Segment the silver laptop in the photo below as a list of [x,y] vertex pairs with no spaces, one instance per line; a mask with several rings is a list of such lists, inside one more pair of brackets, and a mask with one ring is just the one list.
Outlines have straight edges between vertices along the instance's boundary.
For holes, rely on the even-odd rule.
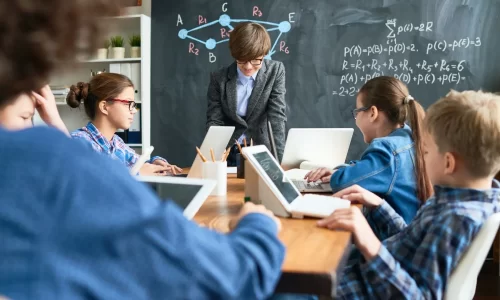
[[[222,155],[226,150],[226,148],[229,143],[235,128],[234,126],[211,126],[208,131],[201,145],[200,150],[207,160],[211,160],[210,149],[214,150],[215,159],[220,160]],[[198,178],[202,178],[202,161],[198,154],[196,154],[192,165],[187,175],[179,175],[179,177]],[[196,153],[195,148],[192,152]]]
[[332,193],[333,191],[330,184],[328,183],[324,183],[308,182],[305,180],[299,180],[293,179],[295,180],[291,180],[292,182],[297,188],[300,192],[305,193]]
[[216,181],[212,180],[180,178],[157,176],[138,176],[137,180],[144,182],[157,194],[160,199],[168,201],[172,201],[178,205],[183,211],[184,216],[189,219],[192,219],[196,214],[216,185]]
[[[302,179],[303,180],[292,180],[294,179],[290,180],[294,183],[300,192],[311,192],[309,193],[318,192],[332,192],[332,190],[329,184],[325,184],[309,183],[306,181]],[[271,123],[268,120],[268,132],[270,139],[271,148],[271,152],[274,158],[278,161],[279,161],[273,132]]]
[[354,129],[352,128],[293,128],[289,130],[285,147],[283,159],[281,164],[284,170],[293,170],[296,176],[289,175],[293,182],[301,192],[331,193],[332,189],[329,183],[317,183],[311,182],[309,183],[302,178],[312,169],[323,167],[332,169],[340,165],[344,164],[351,141]]

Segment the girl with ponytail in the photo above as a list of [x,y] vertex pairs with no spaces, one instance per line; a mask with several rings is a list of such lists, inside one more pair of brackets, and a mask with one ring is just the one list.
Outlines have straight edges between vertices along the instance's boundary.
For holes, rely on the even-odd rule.
[[[424,109],[410,94],[405,84],[396,78],[387,76],[381,76],[370,80],[360,89],[356,101],[356,107],[352,113],[358,127],[364,136],[364,140],[369,146],[358,161],[353,161],[347,166],[332,170],[323,168],[312,171],[306,175],[306,179],[313,182],[320,180],[331,183],[334,193],[352,185],[358,185],[376,194],[385,200],[409,223],[425,200],[429,198],[433,192],[432,186],[429,180],[423,159],[422,130],[422,122],[425,115]],[[377,230],[377,225],[368,214],[367,218],[370,224],[379,237],[383,238],[383,229]]]

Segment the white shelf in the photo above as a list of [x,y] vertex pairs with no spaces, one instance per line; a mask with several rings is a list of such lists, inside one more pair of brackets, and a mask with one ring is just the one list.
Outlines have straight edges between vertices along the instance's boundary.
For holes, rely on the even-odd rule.
[[79,62],[81,63],[111,63],[130,62],[141,62],[141,58],[124,58],[122,59],[101,59],[83,60]]
[[[92,59],[96,56],[82,57],[78,60],[75,68],[57,73],[51,78],[52,85],[63,86],[69,86],[78,82],[89,82],[91,79],[91,71],[97,71],[105,69],[109,73],[111,64],[117,64],[128,63],[132,64],[140,70],[140,75],[134,80],[134,84],[140,92],[136,95],[137,99],[136,103],[141,104],[140,116],[141,128],[141,144],[131,143],[127,145],[136,149],[139,153],[143,147],[148,147],[151,143],[151,50],[151,18],[143,14],[134,13],[116,17],[109,17],[104,19],[104,25],[108,30],[106,38],[118,35],[122,35],[125,39],[134,34],[140,34],[141,38],[141,50],[142,56],[139,58],[131,58],[115,59],[111,58],[105,59]],[[69,130],[72,131],[80,128],[86,125],[88,121],[83,105],[78,109],[73,109],[66,104],[66,95],[59,95],[54,97],[56,98],[56,104],[61,117]],[[126,55],[130,55],[129,45],[125,44]],[[36,125],[43,123],[39,117],[36,120]],[[142,0],[146,2],[151,0]]]

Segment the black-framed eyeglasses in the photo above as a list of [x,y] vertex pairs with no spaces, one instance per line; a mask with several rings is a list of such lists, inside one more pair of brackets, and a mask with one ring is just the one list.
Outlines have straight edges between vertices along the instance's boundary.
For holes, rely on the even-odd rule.
[[248,62],[254,66],[258,66],[262,64],[263,59],[252,59],[254,60],[246,61],[242,61],[236,60],[237,64],[241,65],[245,65]]
[[360,107],[362,108],[357,108],[352,110],[352,115],[355,120],[356,118],[358,113],[364,111],[368,110],[370,108],[368,107]]
[[129,105],[129,110],[132,111],[133,111],[133,109],[137,108],[137,103],[134,101],[119,99],[111,98],[106,100],[109,101],[124,103]]

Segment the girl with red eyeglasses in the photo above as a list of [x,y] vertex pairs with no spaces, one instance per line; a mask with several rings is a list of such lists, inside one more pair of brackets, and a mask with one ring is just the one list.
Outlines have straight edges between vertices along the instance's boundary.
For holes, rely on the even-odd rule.
[[[124,75],[112,73],[102,73],[93,77],[89,83],[80,82],[71,86],[66,101],[70,107],[77,108],[83,103],[86,113],[90,120],[86,126],[71,133],[71,136],[90,144],[95,151],[100,152],[113,158],[122,161],[130,170],[137,161],[140,156],[119,137],[115,133],[120,129],[125,130],[130,127],[137,111],[134,99],[134,86],[130,79]],[[177,174],[183,170],[170,164],[163,158],[156,156],[148,161],[139,171],[140,175],[162,175]]]

